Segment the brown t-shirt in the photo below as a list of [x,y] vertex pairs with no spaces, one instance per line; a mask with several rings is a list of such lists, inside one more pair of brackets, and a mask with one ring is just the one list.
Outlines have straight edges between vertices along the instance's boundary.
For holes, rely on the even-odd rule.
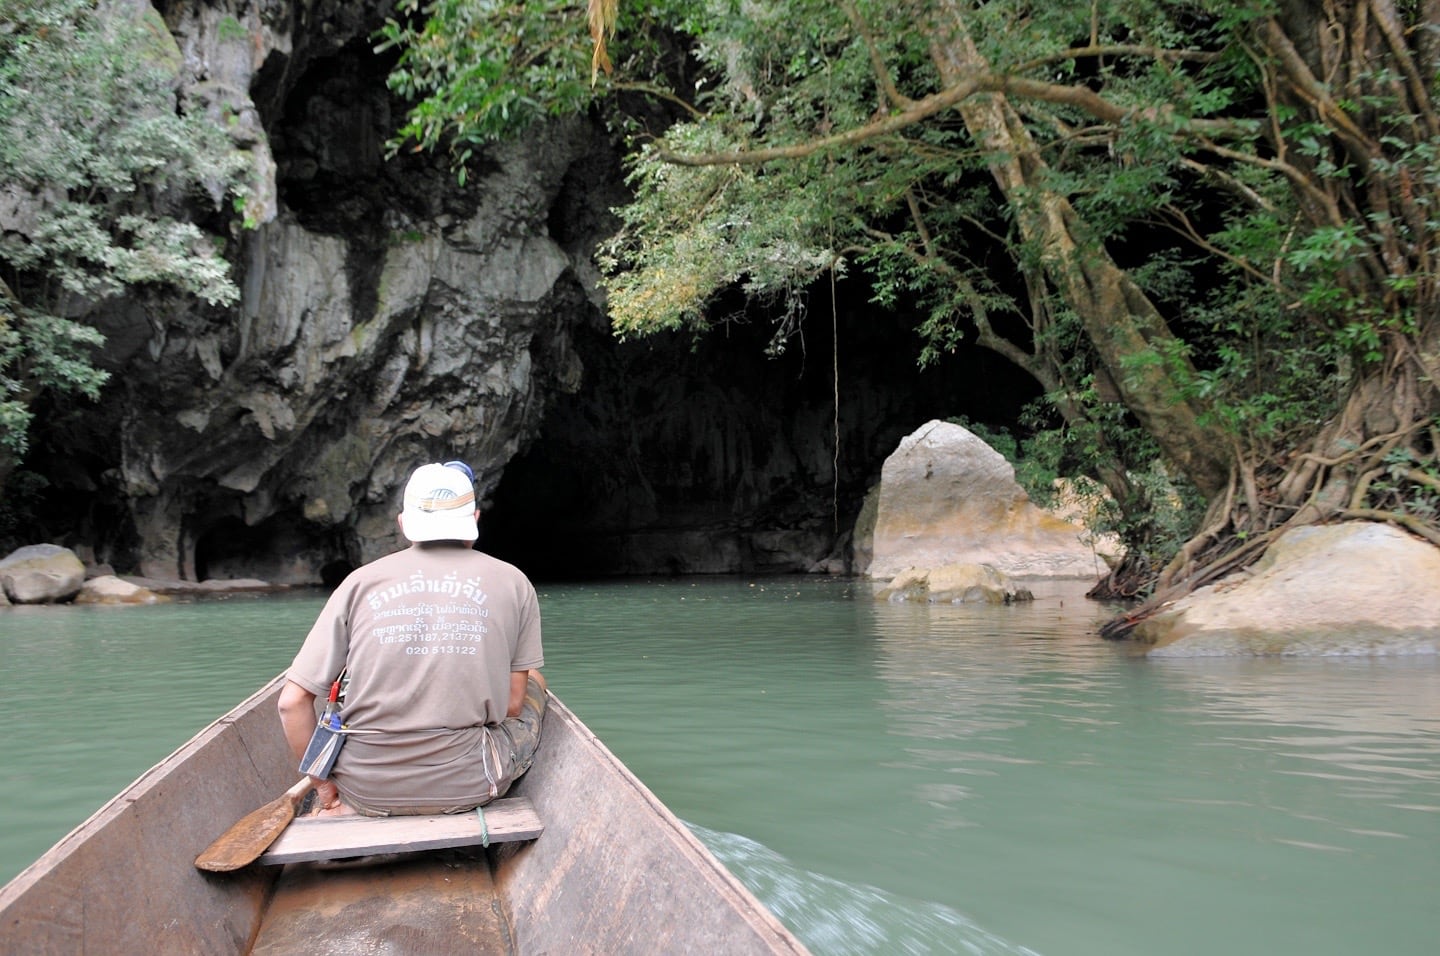
[[543,667],[539,605],[533,586],[516,567],[457,543],[441,542],[415,545],[356,569],[332,594],[286,674],[289,679],[322,698],[343,668],[350,670],[342,717],[349,729],[371,732],[349,735],[330,775],[345,796],[366,807],[397,811],[412,806],[461,806],[482,803],[494,796],[492,774],[486,774],[487,726],[505,719],[511,672]]

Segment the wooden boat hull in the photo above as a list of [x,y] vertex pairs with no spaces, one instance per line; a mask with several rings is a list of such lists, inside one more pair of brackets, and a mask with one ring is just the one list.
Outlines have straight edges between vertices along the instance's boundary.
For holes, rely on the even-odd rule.
[[278,678],[150,770],[0,890],[0,952],[38,954],[365,952],[468,953],[805,953],[802,945],[563,704],[551,696],[536,764],[511,793],[530,798],[546,828],[537,841],[412,856],[385,865],[339,871],[298,864],[276,867],[249,866],[230,874],[203,873],[192,866],[195,855],[239,817],[271,800],[293,783],[294,767],[275,715]]

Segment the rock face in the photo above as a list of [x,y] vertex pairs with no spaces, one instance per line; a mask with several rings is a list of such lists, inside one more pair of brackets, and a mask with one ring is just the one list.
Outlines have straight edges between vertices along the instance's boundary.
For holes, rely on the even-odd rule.
[[20,548],[0,560],[0,591],[14,604],[34,604],[63,602],[72,599],[80,591],[85,579],[85,568],[79,558],[69,549],[54,544],[40,544]]
[[929,569],[958,564],[985,565],[1014,577],[1097,578],[1107,570],[1104,560],[1084,542],[1086,529],[1060,519],[1035,506],[1015,480],[1012,465],[980,439],[962,426],[933,420],[905,438],[883,465],[871,549],[873,555],[867,572],[871,578],[888,579],[909,568]]
[[1245,573],[1198,590],[1139,625],[1131,632],[1136,639],[1154,644],[1153,656],[1440,654],[1440,550],[1390,526],[1368,523],[1300,528],[1286,533],[1255,566]]
[[410,469],[424,461],[464,458],[475,468],[480,495],[492,492],[506,463],[534,437],[551,396],[577,387],[582,369],[569,340],[575,327],[598,319],[590,255],[617,195],[604,190],[620,178],[603,130],[579,121],[539,126],[521,142],[488,152],[463,188],[441,158],[385,157],[385,143],[399,111],[383,85],[390,64],[372,52],[371,33],[393,6],[388,2],[189,0],[160,8],[183,56],[182,89],[186,99],[232,115],[234,141],[252,154],[257,186],[249,212],[258,225],[229,240],[241,302],[234,310],[218,310],[181,298],[137,298],[109,304],[88,318],[108,336],[104,362],[114,375],[90,439],[71,466],[71,479],[94,497],[116,502],[118,514],[98,510],[87,529],[102,560],[160,579],[253,576],[279,583],[312,583],[397,547],[397,496]]

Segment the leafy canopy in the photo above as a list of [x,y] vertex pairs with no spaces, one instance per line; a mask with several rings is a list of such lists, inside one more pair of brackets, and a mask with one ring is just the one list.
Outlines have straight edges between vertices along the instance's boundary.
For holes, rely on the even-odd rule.
[[[1176,397],[1201,411],[1196,430],[1230,447],[1237,474],[1291,460],[1338,412],[1361,377],[1431,354],[1437,310],[1433,239],[1440,234],[1440,130],[1433,16],[1423,4],[1279,4],[1269,0],[1120,0],[1082,4],[949,0],[705,0],[695,3],[620,3],[613,39],[601,29],[615,74],[598,77],[585,46],[597,32],[556,4],[428,3],[423,27],[389,34],[403,51],[400,88],[417,102],[408,134],[421,145],[471,149],[542,116],[598,107],[628,139],[633,201],[618,210],[623,226],[601,255],[616,333],[709,327],[717,294],[737,287],[775,304],[777,346],[794,327],[808,286],[826,269],[854,277],[916,335],[922,359],[978,342],[1027,370],[1046,389],[1048,407],[1033,418],[1078,469],[1103,472],[1134,519],[1172,493],[1150,478],[1157,435],[1141,436],[1114,391],[1129,377],[1164,376]],[[1059,271],[1066,262],[1106,259],[1123,271],[1126,294],[1108,307],[1134,310],[1133,346],[1096,340],[1109,330]],[[983,109],[993,95],[1003,94],[1008,114]]]
[[234,302],[239,295],[218,247],[178,211],[198,195],[219,206],[228,194],[241,207],[246,161],[212,117],[177,105],[179,52],[158,16],[147,6],[143,14],[77,0],[7,0],[5,21],[0,27],[0,459],[17,460],[26,450],[32,400],[46,388],[95,399],[107,377],[88,357],[103,341],[98,331],[74,319],[107,298],[134,287],[154,284],[174,287],[218,306]]

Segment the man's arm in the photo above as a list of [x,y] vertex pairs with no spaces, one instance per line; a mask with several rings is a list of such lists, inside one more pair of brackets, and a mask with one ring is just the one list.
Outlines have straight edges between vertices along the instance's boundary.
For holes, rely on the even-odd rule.
[[[279,695],[278,708],[283,731],[288,744],[294,755],[297,767],[302,760],[317,725],[317,718],[314,705],[317,696],[296,683],[287,680]],[[321,808],[332,809],[339,805],[339,793],[333,782],[310,777],[316,789],[318,803]]]
[[297,764],[302,760],[317,725],[317,720],[314,708],[316,696],[297,683],[287,680],[279,694],[278,709],[283,731]]
[[509,696],[507,707],[507,717],[517,717],[521,712],[527,687],[528,678],[531,672],[527,670],[511,672]]

